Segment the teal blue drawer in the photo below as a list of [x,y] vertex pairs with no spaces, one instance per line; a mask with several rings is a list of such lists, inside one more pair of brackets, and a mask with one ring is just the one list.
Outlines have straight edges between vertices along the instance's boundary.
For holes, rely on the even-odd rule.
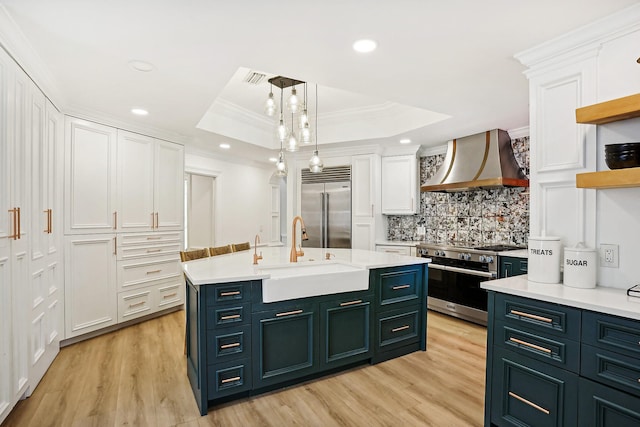
[[250,323],[251,315],[250,303],[246,304],[216,307],[207,307],[207,329],[215,329],[233,326],[238,326]]
[[251,325],[246,325],[239,328],[220,329],[207,331],[207,364],[215,364],[231,360],[250,357],[251,353]]
[[582,341],[587,344],[623,354],[640,359],[640,321],[622,318],[610,315],[588,311],[584,311],[583,316]]
[[550,334],[576,341],[580,341],[581,313],[579,309],[546,302],[499,293],[497,293],[495,300],[495,321],[502,321],[506,324],[516,328],[525,328],[543,334]]
[[241,359],[243,360],[234,361],[218,365],[210,365],[207,370],[208,378],[208,392],[209,400],[213,400],[222,397],[250,390],[252,388],[251,375],[251,364],[249,359]]
[[419,340],[418,332],[420,327],[420,320],[419,315],[420,311],[417,307],[415,310],[397,310],[380,314],[377,321],[377,346],[379,350],[386,351],[416,342]]
[[228,303],[237,304],[251,301],[250,300],[251,294],[251,282],[232,282],[223,284],[207,285],[206,288],[206,306],[216,306]]
[[636,358],[631,357],[607,350],[584,344],[582,346],[582,354],[581,375],[589,378],[595,381],[608,385],[635,395],[640,397],[640,361]]
[[514,327],[502,321],[495,321],[494,345],[503,347],[509,349],[515,353],[524,355],[576,373],[580,372],[580,346],[579,342],[558,337],[554,335],[547,334],[543,335]]
[[373,274],[375,275],[374,280],[379,281],[375,286],[378,291],[378,304],[385,309],[395,308],[391,306],[407,303],[418,302],[421,297],[422,277],[423,271],[422,266],[410,266],[408,267],[376,270]]

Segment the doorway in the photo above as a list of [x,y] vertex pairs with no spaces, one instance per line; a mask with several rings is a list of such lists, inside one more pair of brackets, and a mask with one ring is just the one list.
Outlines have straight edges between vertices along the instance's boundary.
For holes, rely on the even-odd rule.
[[186,176],[186,204],[185,247],[191,249],[213,247],[215,240],[215,195],[216,178],[212,176],[189,173]]

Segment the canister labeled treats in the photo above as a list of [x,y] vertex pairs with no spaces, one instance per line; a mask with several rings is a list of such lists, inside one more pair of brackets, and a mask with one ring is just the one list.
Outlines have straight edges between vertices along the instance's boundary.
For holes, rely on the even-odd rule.
[[562,250],[560,238],[551,236],[530,236],[528,242],[528,280],[543,283],[560,283],[560,268],[562,260],[561,254]]

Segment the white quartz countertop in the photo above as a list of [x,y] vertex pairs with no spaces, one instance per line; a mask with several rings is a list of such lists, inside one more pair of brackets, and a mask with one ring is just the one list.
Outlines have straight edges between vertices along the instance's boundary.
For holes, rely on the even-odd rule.
[[[290,247],[258,247],[258,253],[262,252],[263,258],[257,266],[252,264],[254,251],[250,250],[195,260],[182,263],[184,273],[189,279],[193,285],[199,285],[254,280],[269,279],[268,267],[289,265]],[[298,258],[298,263],[316,263],[320,265],[324,263],[340,263],[360,268],[371,269],[409,265],[429,263],[432,259],[380,252],[352,249],[335,249],[303,248],[305,255]],[[331,255],[330,260],[326,260],[325,255],[328,251]],[[261,267],[267,267],[266,271],[261,271]]]
[[602,287],[586,289],[568,287],[561,284],[547,284],[528,281],[526,274],[503,279],[481,282],[481,288],[488,290],[550,302],[633,319],[640,320],[640,298],[627,296],[625,289]]
[[424,243],[424,241],[417,241],[413,240],[409,241],[393,240],[379,240],[381,241],[376,241],[376,245],[400,246],[416,246],[421,243]]
[[500,251],[499,256],[505,256],[521,258],[528,258],[528,250],[526,249],[519,249],[515,250],[501,252]]

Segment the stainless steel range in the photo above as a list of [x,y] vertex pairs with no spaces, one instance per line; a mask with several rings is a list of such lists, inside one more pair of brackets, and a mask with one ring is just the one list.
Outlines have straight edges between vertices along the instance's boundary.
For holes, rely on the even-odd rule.
[[522,249],[514,246],[502,245],[471,246],[465,243],[456,243],[447,245],[426,243],[418,245],[418,256],[432,258],[429,268],[428,295],[428,309],[444,313],[483,325],[487,325],[487,293],[479,287],[481,282],[497,278],[498,264],[498,253],[507,250]]

